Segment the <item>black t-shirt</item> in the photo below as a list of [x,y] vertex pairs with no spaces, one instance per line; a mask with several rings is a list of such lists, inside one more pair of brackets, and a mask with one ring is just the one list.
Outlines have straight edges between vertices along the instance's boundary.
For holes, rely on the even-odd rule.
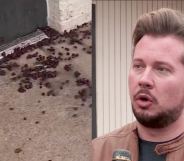
[[140,139],[139,140],[139,161],[165,161],[166,159],[166,155],[160,155],[156,154],[156,152],[154,150],[156,145],[160,143],[156,142],[153,142],[147,141]]

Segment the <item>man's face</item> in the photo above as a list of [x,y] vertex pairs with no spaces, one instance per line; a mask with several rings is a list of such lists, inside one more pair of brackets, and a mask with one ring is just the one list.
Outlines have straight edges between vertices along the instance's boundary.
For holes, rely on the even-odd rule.
[[138,43],[135,48],[131,67],[129,75],[129,86],[130,96],[132,104],[132,108],[135,116],[139,122],[143,125],[147,127],[154,128],[161,128],[165,127],[169,125],[178,119],[181,115],[183,111],[184,105],[184,66],[181,62],[181,59],[184,54],[184,42],[178,38],[174,36],[169,35],[169,36],[156,37],[148,35],[145,35]]

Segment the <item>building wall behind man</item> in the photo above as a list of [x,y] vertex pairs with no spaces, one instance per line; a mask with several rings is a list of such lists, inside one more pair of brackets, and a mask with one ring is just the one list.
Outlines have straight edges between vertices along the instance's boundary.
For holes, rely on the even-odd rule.
[[184,11],[184,1],[180,0],[157,0],[159,1],[151,0],[108,0],[94,0],[96,16],[96,59],[96,119],[97,136],[102,135],[133,121],[134,119],[131,108],[131,103],[129,98],[128,89],[128,83],[127,78],[130,66],[132,49],[132,32],[136,22],[137,18],[144,13],[164,7],[172,8],[177,10]]

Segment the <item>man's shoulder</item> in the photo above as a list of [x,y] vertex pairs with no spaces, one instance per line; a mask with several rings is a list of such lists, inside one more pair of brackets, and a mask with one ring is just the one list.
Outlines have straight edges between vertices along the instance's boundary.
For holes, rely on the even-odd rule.
[[128,136],[133,133],[136,129],[137,128],[136,126],[136,122],[132,122],[134,123],[130,123],[124,126],[109,133],[94,139],[93,139],[92,143],[93,141],[93,143],[102,141],[103,142],[107,140],[115,139],[119,140],[117,139],[121,139]]
[[133,152],[137,147],[137,135],[136,131],[137,131],[136,123],[135,122],[126,125],[105,135],[104,135],[93,140],[92,141],[92,145],[93,161],[108,161],[112,160],[112,155],[115,149],[127,149],[131,151],[133,148]]

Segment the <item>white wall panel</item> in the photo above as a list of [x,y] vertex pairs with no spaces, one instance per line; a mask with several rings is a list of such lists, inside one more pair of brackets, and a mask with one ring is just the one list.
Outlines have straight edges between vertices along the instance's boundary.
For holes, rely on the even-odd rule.
[[147,11],[149,12],[153,10],[153,0],[149,1],[151,2],[147,2],[147,5],[148,7],[147,6],[148,10]]
[[143,1],[142,4],[142,9],[143,7],[142,12],[144,13],[148,12],[148,1]]
[[[127,49],[126,56],[127,60],[126,58],[127,64],[126,62],[127,66],[127,72],[125,78],[126,79],[127,79],[129,71],[131,59],[132,47],[132,43],[128,43],[132,41],[132,14],[133,10],[132,12],[132,2],[130,1],[126,1],[127,5],[126,4],[127,12],[127,23],[126,21],[127,28],[127,32],[126,30],[127,34],[126,36],[127,40],[126,38],[127,44]],[[127,122],[131,122],[133,118],[132,112],[131,108],[127,108]],[[128,99],[129,97],[127,96],[127,107],[130,107],[131,104],[129,99]],[[128,82],[127,80],[126,86],[126,88],[127,86],[126,91],[128,95]]]
[[[119,78],[120,84],[120,107],[115,107],[118,108],[119,108],[120,113],[117,112],[116,114],[120,116],[116,117],[119,118],[117,121],[116,127],[120,127],[122,124],[127,122],[127,115],[125,115],[127,112],[127,80],[125,76],[127,75],[127,40],[126,41],[127,35],[127,26],[125,25],[127,20],[127,12],[126,1],[122,1],[120,6],[121,6],[120,10],[121,8],[120,15],[121,13],[120,20],[120,27],[118,28],[121,28],[120,36],[121,40],[119,44],[120,48],[119,55],[120,53],[120,74],[118,73],[116,73],[117,77],[116,79],[118,79],[118,75],[120,75],[120,80]],[[122,108],[123,107],[125,108]]]
[[182,9],[181,10],[182,0],[179,0],[176,5],[177,10],[181,11]]
[[157,10],[159,6],[158,5],[158,1],[157,0],[153,0],[152,3],[152,10]]
[[172,1],[174,0],[168,0],[167,5],[168,3],[167,7],[171,7],[172,5]]
[[103,83],[104,79],[103,74],[103,22],[102,24],[103,16],[102,11],[103,1],[98,1],[98,3],[96,3],[96,57],[97,55],[96,62],[96,70],[97,68],[96,75],[96,79],[98,79],[96,82],[96,101],[97,115],[96,113],[97,121],[97,127],[98,135],[103,134],[104,132],[104,107],[103,100],[104,94],[103,90],[104,88]]
[[163,0],[162,3],[162,7],[166,8],[167,6],[168,8],[168,1],[167,0]]
[[163,6],[163,1],[158,1],[157,4],[158,8],[162,8]]
[[128,89],[128,82],[127,78],[129,71],[131,61],[132,47],[132,32],[138,17],[144,13],[150,11],[164,7],[168,7],[180,10],[184,10],[184,2],[181,0],[115,0],[93,0],[96,5],[96,84],[97,126],[97,135],[99,136],[109,132],[124,125],[129,122],[132,122],[134,119],[131,108],[131,103],[129,98]]
[[115,28],[114,32],[115,38],[115,48],[114,52],[115,60],[114,64],[115,68],[114,74],[115,72],[115,89],[114,87],[115,93],[115,99],[114,106],[112,107],[115,111],[115,127],[120,126],[121,122],[121,118],[119,114],[121,113],[121,107],[120,103],[121,97],[121,92],[120,88],[121,84],[120,76],[121,66],[121,34],[120,36],[121,30],[121,12],[121,5],[120,1],[116,1],[118,2],[115,2],[115,24],[114,22]]
[[[114,63],[115,61],[114,51],[115,47],[115,37],[114,32],[109,32],[109,53],[113,53],[111,54],[109,54],[109,87],[109,106],[110,113],[109,124],[110,129],[114,129],[116,126],[116,122],[115,118],[116,114],[116,110],[115,110],[112,108],[110,108],[114,106],[115,98],[115,71],[114,73],[115,69]],[[109,11],[111,14],[109,16],[109,31],[115,31],[115,3],[114,1],[110,1],[109,4]]]
[[141,14],[142,16],[143,10],[143,1],[138,0],[137,5],[137,16],[138,18]]
[[103,26],[103,58],[103,80],[104,78],[103,84],[104,86],[103,91],[104,95],[103,99],[104,109],[104,122],[107,124],[104,124],[104,130],[107,131],[109,130],[109,111],[110,113],[109,106],[109,13],[108,8],[109,1],[106,3],[104,0],[103,2],[103,19],[102,21],[104,25]]

